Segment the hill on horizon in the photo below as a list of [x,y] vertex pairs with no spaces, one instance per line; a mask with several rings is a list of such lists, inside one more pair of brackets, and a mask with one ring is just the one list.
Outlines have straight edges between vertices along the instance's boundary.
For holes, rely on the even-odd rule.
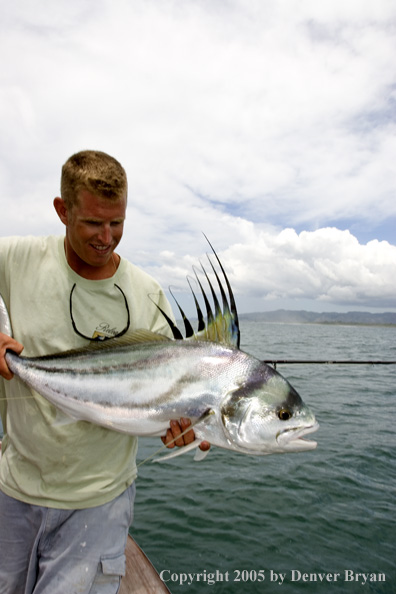
[[348,325],[352,324],[369,325],[396,325],[396,313],[388,312],[377,313],[354,311],[344,313],[336,312],[314,312],[303,310],[290,310],[281,309],[277,310],[264,312],[258,312],[239,314],[240,320],[249,320],[266,322],[271,323],[299,323],[322,324],[343,324]]

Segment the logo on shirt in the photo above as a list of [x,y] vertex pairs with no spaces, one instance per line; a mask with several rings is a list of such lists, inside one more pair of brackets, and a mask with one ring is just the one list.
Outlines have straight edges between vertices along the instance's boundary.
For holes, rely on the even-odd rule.
[[118,329],[114,327],[112,328],[111,328],[109,323],[103,322],[96,327],[96,328],[92,336],[93,340],[94,339],[98,337],[111,337],[111,338],[115,337],[118,333]]

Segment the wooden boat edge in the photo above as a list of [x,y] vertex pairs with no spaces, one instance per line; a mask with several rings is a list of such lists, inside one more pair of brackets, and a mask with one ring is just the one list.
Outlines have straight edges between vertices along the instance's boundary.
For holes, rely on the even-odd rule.
[[126,574],[122,579],[119,594],[171,594],[165,583],[160,578],[155,568],[147,556],[130,534],[127,540],[125,553],[126,557]]

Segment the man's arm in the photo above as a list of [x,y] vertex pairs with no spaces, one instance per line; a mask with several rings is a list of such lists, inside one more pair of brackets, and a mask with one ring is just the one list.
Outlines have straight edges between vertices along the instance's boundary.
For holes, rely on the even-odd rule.
[[18,342],[11,337],[4,334],[0,333],[0,376],[8,380],[12,379],[13,374],[8,367],[5,359],[5,355],[7,350],[11,350],[19,354],[21,353],[24,347]]

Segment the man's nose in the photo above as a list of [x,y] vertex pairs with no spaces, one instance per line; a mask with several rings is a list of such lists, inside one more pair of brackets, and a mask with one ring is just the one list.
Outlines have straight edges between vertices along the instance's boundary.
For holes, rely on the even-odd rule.
[[101,227],[100,234],[100,238],[104,245],[110,244],[111,240],[111,230],[110,225],[102,225]]

